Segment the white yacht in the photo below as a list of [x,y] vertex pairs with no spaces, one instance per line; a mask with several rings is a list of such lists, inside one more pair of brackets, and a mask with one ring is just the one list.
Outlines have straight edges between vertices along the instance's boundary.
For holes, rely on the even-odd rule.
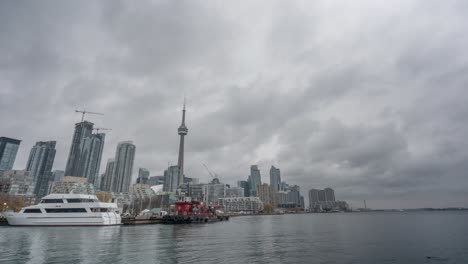
[[30,206],[23,208],[17,213],[9,212],[5,214],[9,225],[16,226],[98,226],[117,225],[121,224],[121,218],[117,204],[113,203],[106,203],[100,202],[95,195],[75,194],[51,194],[42,198],[40,202],[36,205]]

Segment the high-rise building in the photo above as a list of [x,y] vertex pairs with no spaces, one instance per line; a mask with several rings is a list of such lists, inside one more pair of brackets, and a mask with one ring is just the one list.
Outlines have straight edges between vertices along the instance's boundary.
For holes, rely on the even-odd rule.
[[148,184],[148,181],[150,173],[148,169],[144,168],[139,168],[139,172],[136,184]]
[[250,171],[251,171],[248,179],[249,183],[250,191],[250,196],[257,196],[257,185],[259,185],[262,183],[261,180],[260,170],[259,170],[257,165],[252,165],[250,169]]
[[111,192],[128,192],[131,184],[132,175],[135,153],[136,148],[132,141],[119,142],[116,150],[115,161],[111,183]]
[[61,181],[65,175],[65,172],[62,170],[56,170],[52,171],[52,180],[55,181]]
[[280,191],[275,194],[275,201],[277,205],[277,207],[283,208],[287,208],[288,206],[288,193],[284,191]]
[[320,202],[322,202],[326,201],[326,195],[324,190],[319,190],[318,193],[318,198]]
[[289,187],[288,198],[288,203],[294,208],[300,207],[300,202],[301,204],[300,197],[300,188],[298,185],[294,185]]
[[0,137],[0,171],[5,170],[11,170],[13,167],[14,163],[17,153],[21,140],[5,137]]
[[335,200],[334,190],[330,188],[326,188],[322,190],[316,189],[311,189],[308,194],[309,198],[309,207],[311,211],[319,212],[330,211],[334,210],[345,211],[349,210],[348,204],[344,201],[339,201]]
[[274,209],[276,206],[276,198],[275,193],[271,187],[271,186],[265,183],[257,185],[257,195],[263,203],[265,205],[271,205]]
[[148,185],[150,185],[151,186],[164,184],[164,178],[166,177],[162,176],[153,176],[149,177],[148,181]]
[[249,197],[250,195],[250,190],[248,181],[238,181],[237,183],[237,187],[242,188],[243,188],[244,192],[243,196],[245,197]]
[[182,113],[182,122],[178,129],[178,134],[180,135],[180,139],[179,150],[178,158],[179,174],[180,172],[182,178],[179,181],[180,184],[183,183],[184,169],[184,138],[187,134],[188,133],[188,129],[185,124],[185,111],[186,113],[185,104],[185,99],[184,102]]
[[315,189],[311,189],[308,194],[309,196],[309,205],[315,204],[316,203],[320,201],[319,198],[319,191],[321,190]]
[[105,172],[101,178],[101,182],[100,187],[101,191],[111,191],[112,183],[112,179],[114,175],[115,159],[109,159],[107,162]]
[[51,179],[52,173],[51,171],[53,164],[56,152],[55,145],[56,147],[56,141],[49,141],[45,142],[39,141],[35,145],[31,150],[27,164],[26,169],[29,173],[29,176],[34,177],[35,185],[34,193],[39,199],[48,194],[49,186],[49,181],[54,180]]
[[96,134],[92,134],[82,139],[80,148],[81,154],[79,161],[78,170],[77,176],[81,176],[87,178],[88,183],[97,184],[99,176],[99,171],[101,164],[102,155],[104,146],[105,137],[105,133],[98,133]]
[[90,122],[86,121],[81,121],[83,122],[76,123],[73,137],[67,162],[65,171],[65,175],[70,176],[75,176],[84,177],[82,174],[83,170],[80,161],[82,154],[82,145],[83,139],[87,138],[87,137],[91,136],[94,124]]
[[284,191],[288,191],[289,189],[289,185],[285,182],[281,182],[281,190]]
[[335,202],[333,201],[335,201],[335,197],[334,190],[330,188],[326,188],[324,189],[325,195],[326,202],[327,201]]
[[101,192],[108,192],[103,189],[104,187],[105,189],[106,179],[106,173],[102,173],[100,176],[99,182],[99,186],[95,186],[95,190],[96,189]]
[[164,171],[164,182],[163,191],[168,192],[176,192],[176,191],[179,186],[183,181],[184,180],[180,181],[180,167],[177,165],[172,166],[168,167],[168,169]]
[[271,166],[270,171],[270,185],[271,187],[274,192],[278,192],[283,189],[281,189],[281,182],[280,169],[276,168],[273,166]]

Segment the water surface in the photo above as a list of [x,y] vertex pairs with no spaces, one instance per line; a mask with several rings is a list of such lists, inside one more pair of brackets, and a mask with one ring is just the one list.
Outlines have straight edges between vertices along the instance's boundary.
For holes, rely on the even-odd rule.
[[468,212],[388,212],[386,213],[350,213],[236,217],[227,222],[208,224],[171,226],[163,225],[96,227],[0,227],[0,263],[114,263],[304,263],[468,263]]

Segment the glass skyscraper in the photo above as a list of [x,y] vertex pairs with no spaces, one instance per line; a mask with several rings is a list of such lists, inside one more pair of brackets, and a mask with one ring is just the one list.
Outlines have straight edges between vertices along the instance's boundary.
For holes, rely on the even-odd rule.
[[257,196],[257,186],[261,184],[262,183],[261,180],[260,170],[259,170],[257,165],[252,165],[250,169],[250,171],[251,171],[248,179],[249,183],[250,192],[250,196]]
[[115,159],[109,159],[107,162],[106,167],[105,174],[104,172],[102,179],[101,177],[100,187],[101,191],[110,191],[112,186],[112,179],[114,172],[115,163]]
[[97,134],[92,134],[88,137],[83,138],[80,148],[81,156],[79,160],[79,170],[78,176],[81,176],[87,178],[88,183],[96,184],[98,180],[104,144],[105,137],[105,133],[99,133]]
[[34,193],[38,199],[48,194],[49,181],[53,180],[52,179],[52,173],[51,171],[53,164],[56,152],[55,145],[56,147],[56,141],[49,141],[45,142],[39,141],[35,145],[31,150],[27,163],[26,170],[29,171],[29,176],[33,177],[35,184]]
[[11,170],[13,167],[16,156],[21,140],[5,137],[0,137],[0,171],[3,170]]
[[93,123],[87,121],[83,121],[75,124],[75,128],[71,146],[66,166],[65,172],[65,176],[74,176],[85,177],[82,174],[83,167],[81,163],[80,164],[80,159],[82,155],[82,149],[83,145],[82,143],[84,139],[92,135]]
[[281,189],[281,182],[280,169],[276,168],[273,166],[271,166],[270,171],[270,185],[273,191],[275,192],[279,192]]
[[163,191],[168,192],[176,192],[177,189],[181,183],[179,180],[180,172],[180,167],[177,165],[173,165],[175,166],[171,166],[166,170],[164,172],[164,180]]
[[136,148],[132,141],[125,141],[118,144],[115,157],[115,161],[111,183],[111,192],[128,192],[131,182],[134,160],[135,152]]

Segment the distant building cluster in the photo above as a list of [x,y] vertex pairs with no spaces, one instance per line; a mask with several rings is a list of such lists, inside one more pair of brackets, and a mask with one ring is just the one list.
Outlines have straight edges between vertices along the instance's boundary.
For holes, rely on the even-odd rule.
[[333,189],[329,188],[324,189],[313,189],[309,190],[309,209],[316,212],[329,211],[345,211],[349,210],[348,204],[344,201],[335,201],[335,193]]
[[[189,134],[185,121],[186,111],[184,102],[182,113],[182,121],[177,131],[180,138],[177,164],[169,166],[162,175],[152,177],[148,168],[139,168],[136,183],[132,184],[136,147],[132,141],[124,141],[117,144],[114,156],[107,160],[104,172],[100,173],[101,163],[106,135],[98,131],[110,129],[94,128],[94,123],[84,120],[84,114],[92,112],[81,111],[83,115],[82,121],[75,124],[65,169],[52,171],[56,153],[56,141],[39,141],[32,146],[26,166],[24,170],[12,170],[21,140],[0,136],[0,193],[38,200],[49,193],[74,193],[95,194],[103,200],[117,202],[123,211],[137,213],[143,209],[156,207],[169,209],[179,197],[187,197],[204,202],[205,204],[222,206],[226,212],[250,213],[305,210],[304,198],[301,194],[299,186],[282,181],[280,168],[271,165],[269,172],[269,184],[262,181],[260,168],[256,165],[251,165],[249,174],[245,180],[241,180],[234,186],[221,182],[219,176],[203,164],[213,179],[208,183],[200,183],[198,178],[187,177],[184,172],[184,159],[185,137]],[[322,190],[313,189],[309,191],[309,209],[315,211],[340,210],[347,208],[347,203],[340,201],[336,201],[333,189],[326,188]]]
[[[24,171],[18,170],[12,170],[21,140],[5,137],[0,137],[0,169],[2,180],[6,186],[15,186],[20,178],[26,178],[20,186],[27,186],[27,194],[10,189],[2,188],[1,192],[17,196],[21,195],[29,195],[39,199],[51,192],[65,192],[70,184],[70,177],[79,178],[73,181],[81,183],[85,182],[99,190],[121,192],[128,192],[131,182],[135,151],[135,145],[130,141],[120,142],[117,146],[115,158],[108,161],[105,174],[99,175],[105,139],[105,133],[93,133],[93,129],[98,131],[103,128],[95,128],[92,122],[83,120],[76,123],[65,169],[52,171],[56,153],[56,141],[38,141],[31,149]],[[7,182],[15,183],[13,185]]]
[[65,176],[61,181],[57,181],[52,183],[50,189],[48,193],[71,194],[95,194],[95,190],[93,184],[87,182],[86,178],[80,177],[69,176]]

